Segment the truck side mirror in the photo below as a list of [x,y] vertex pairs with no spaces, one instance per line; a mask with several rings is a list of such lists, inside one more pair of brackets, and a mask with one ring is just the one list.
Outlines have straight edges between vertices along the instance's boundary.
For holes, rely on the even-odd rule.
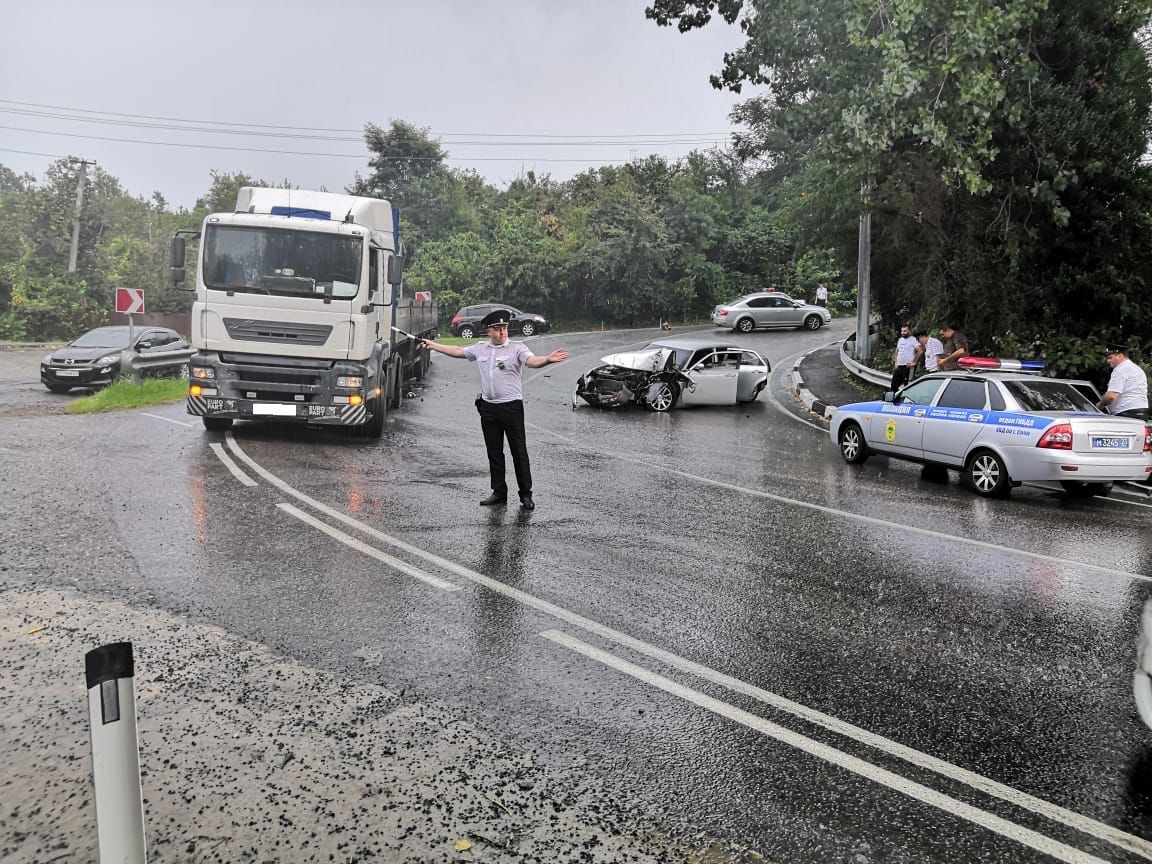
[[403,263],[401,258],[395,254],[389,255],[387,271],[387,281],[392,285],[398,287],[402,283],[403,269]]
[[172,238],[170,248],[170,259],[171,273],[174,284],[179,284],[184,282],[185,278],[185,269],[186,243],[183,237],[177,236]]

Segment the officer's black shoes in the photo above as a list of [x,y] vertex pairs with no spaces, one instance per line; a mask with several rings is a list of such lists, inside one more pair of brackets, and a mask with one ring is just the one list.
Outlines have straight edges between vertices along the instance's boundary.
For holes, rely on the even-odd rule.
[[535,506],[531,492],[520,494],[521,509],[528,510],[534,510]]
[[494,493],[479,502],[481,506],[503,505],[507,503],[506,496],[501,495]]

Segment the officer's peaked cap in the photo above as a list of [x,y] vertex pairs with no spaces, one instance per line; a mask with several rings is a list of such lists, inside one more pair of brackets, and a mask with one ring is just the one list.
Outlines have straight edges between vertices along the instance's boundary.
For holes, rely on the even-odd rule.
[[510,311],[506,309],[499,309],[491,312],[480,321],[482,327],[487,328],[498,326],[507,326],[512,316]]
[[1107,343],[1106,348],[1106,354],[1121,353],[1127,355],[1130,353],[1129,345],[1117,343]]

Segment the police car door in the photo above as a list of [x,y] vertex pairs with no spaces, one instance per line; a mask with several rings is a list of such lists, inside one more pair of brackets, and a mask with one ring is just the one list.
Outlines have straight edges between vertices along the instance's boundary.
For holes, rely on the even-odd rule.
[[708,354],[692,366],[686,373],[693,385],[684,389],[681,399],[682,404],[732,404],[736,403],[739,369],[739,351],[716,351]]
[[897,401],[883,403],[869,425],[868,438],[870,445],[879,452],[886,452],[919,458],[922,452],[922,437],[924,420],[945,379],[931,378],[918,381],[902,389],[897,396]]
[[924,458],[931,461],[961,466],[969,446],[980,432],[988,418],[987,382],[982,379],[957,377],[950,379],[936,403],[929,411],[924,425],[923,440]]

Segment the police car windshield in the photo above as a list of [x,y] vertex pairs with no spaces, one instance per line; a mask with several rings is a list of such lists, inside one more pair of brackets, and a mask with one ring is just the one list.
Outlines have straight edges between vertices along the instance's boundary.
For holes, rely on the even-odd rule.
[[1002,381],[1003,385],[1025,411],[1036,412],[1055,411],[1098,412],[1093,403],[1069,382],[1036,379],[1025,381]]

